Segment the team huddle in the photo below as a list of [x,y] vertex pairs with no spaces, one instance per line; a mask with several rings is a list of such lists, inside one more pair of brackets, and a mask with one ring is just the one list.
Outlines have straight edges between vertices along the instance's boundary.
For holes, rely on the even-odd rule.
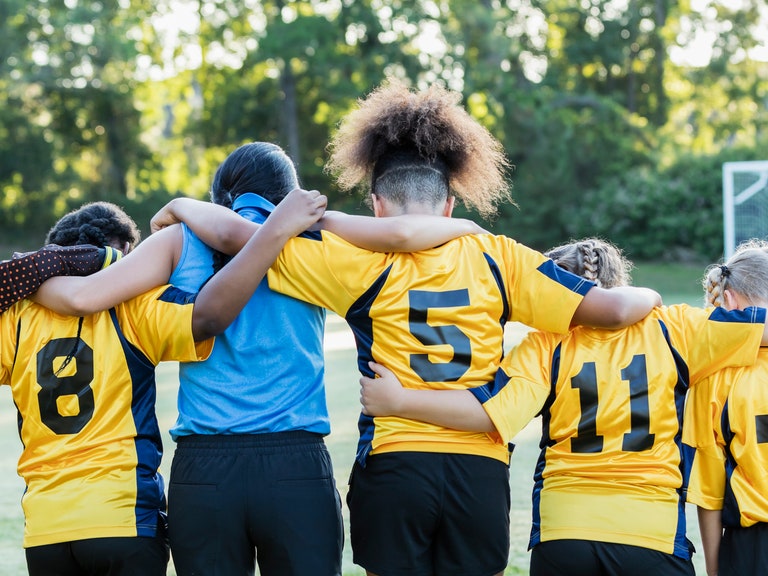
[[[711,266],[705,274],[707,308],[663,304],[656,291],[629,285],[630,264],[613,244],[589,238],[539,253],[506,236],[489,234],[470,221],[450,217],[457,200],[487,216],[509,197],[506,158],[498,141],[462,108],[457,94],[437,86],[416,92],[392,80],[370,94],[342,121],[330,147],[329,168],[343,189],[364,188],[370,197],[373,218],[328,211],[325,195],[301,189],[291,159],[275,144],[256,142],[237,147],[220,165],[211,184],[211,203],[185,198],[173,200],[152,218],[152,234],[140,244],[137,226],[119,207],[103,202],[86,205],[62,218],[49,233],[44,249],[0,263],[0,383],[11,385],[23,447],[17,470],[24,480],[25,550],[29,575],[165,575],[171,554],[177,575],[260,575],[340,575],[344,537],[341,503],[324,437],[331,432],[325,397],[323,343],[325,309],[345,318],[355,337],[361,392],[360,436],[347,496],[353,561],[373,576],[490,576],[504,574],[510,550],[510,441],[538,414],[542,430],[532,501],[530,575],[693,575],[692,546],[686,536],[685,503],[697,504],[708,574],[764,574],[768,568],[768,478],[768,395],[759,382],[768,372],[766,309],[768,302],[768,243],[746,243],[725,263]],[[163,451],[155,411],[155,366],[162,361],[179,361],[178,417],[170,432],[175,444],[168,488],[158,471]],[[534,329],[505,355],[504,328],[512,320]]]

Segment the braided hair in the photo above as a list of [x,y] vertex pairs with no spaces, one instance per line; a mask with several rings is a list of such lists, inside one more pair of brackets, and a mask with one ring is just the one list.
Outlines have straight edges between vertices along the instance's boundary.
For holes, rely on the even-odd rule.
[[744,297],[747,301],[755,305],[768,301],[768,241],[753,239],[739,245],[732,256],[722,264],[714,264],[708,267],[702,282],[705,293],[705,303],[714,306],[721,306],[725,304],[724,293],[727,289],[737,293]]
[[564,269],[593,282],[600,287],[609,288],[629,285],[631,281],[630,272],[633,266],[631,261],[625,258],[620,249],[607,241],[597,238],[587,238],[550,249],[545,254],[559,266]]
[[127,243],[133,248],[140,241],[140,232],[135,222],[117,205],[107,202],[92,202],[84,205],[80,208],[70,212],[61,218],[49,231],[46,238],[46,244],[54,244],[66,246],[89,244],[101,247],[117,242],[121,247]]
[[[135,222],[117,205],[104,201],[89,203],[63,216],[49,231],[46,238],[46,244],[56,244],[62,246],[70,246],[88,244],[100,247],[110,245],[116,242],[121,247],[127,243],[131,249],[140,241],[140,232]],[[82,348],[84,344],[80,337],[83,325],[83,317],[79,317],[77,332],[72,347],[55,373],[57,377],[71,362]]]
[[358,103],[358,107],[344,118],[329,145],[330,158],[325,170],[334,175],[340,187],[346,191],[360,185],[373,194],[380,195],[401,205],[411,202],[426,203],[437,206],[452,194],[484,216],[492,215],[500,201],[511,201],[506,173],[509,165],[501,144],[460,106],[461,95],[437,85],[415,93],[399,80],[390,79]]

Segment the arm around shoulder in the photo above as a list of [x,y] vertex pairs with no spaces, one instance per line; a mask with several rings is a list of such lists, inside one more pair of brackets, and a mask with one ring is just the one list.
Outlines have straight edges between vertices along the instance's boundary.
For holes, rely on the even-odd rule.
[[109,309],[148,290],[168,282],[181,248],[181,230],[177,225],[152,235],[139,244],[132,252],[107,268],[90,276],[80,277],[54,277],[45,282],[31,299],[61,314],[83,316]]
[[154,215],[151,221],[151,230],[155,233],[171,225],[183,222],[204,242],[214,249],[229,255],[234,255],[242,248],[260,226],[243,218],[229,208],[190,198],[175,198],[169,202]]
[[572,318],[572,325],[582,325],[610,329],[617,329],[626,327],[644,318],[655,307],[662,304],[660,295],[655,291],[649,288],[624,286],[607,289],[594,287],[587,292]]
[[336,234],[348,242],[364,249],[377,252],[411,252],[429,249],[461,236],[487,232],[471,220],[434,215],[409,214],[396,216],[378,217],[351,215],[340,212],[327,212],[320,222],[321,228]]

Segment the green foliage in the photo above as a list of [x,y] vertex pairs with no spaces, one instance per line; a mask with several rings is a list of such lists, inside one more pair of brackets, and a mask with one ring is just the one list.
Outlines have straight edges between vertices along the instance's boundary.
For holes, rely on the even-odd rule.
[[651,163],[650,143],[645,139],[641,126],[612,101],[595,95],[578,96],[541,90],[508,106],[503,122],[508,154],[515,167],[513,175],[514,196],[519,208],[503,207],[494,229],[513,236],[528,244],[543,249],[560,242],[570,234],[574,212],[582,205],[586,194],[614,175],[626,173],[635,166],[645,166]]
[[596,235],[606,237],[624,249],[631,258],[644,259],[715,261],[721,257],[723,251],[722,178],[722,164],[728,161],[757,159],[757,149],[729,149],[713,156],[684,155],[667,168],[658,170],[647,167],[634,168],[607,180],[598,187],[584,194],[580,205],[574,207],[568,233],[571,238]]
[[[115,198],[130,206],[144,226],[151,209],[177,194],[204,198],[217,164],[235,147],[247,141],[264,140],[280,143],[296,161],[303,186],[328,193],[332,208],[366,212],[359,197],[340,193],[324,170],[327,144],[339,121],[357,100],[391,74],[421,85],[439,80],[462,92],[467,109],[502,142],[514,166],[511,176],[517,206],[504,206],[489,227],[543,249],[576,233],[602,233],[628,240],[638,254],[660,254],[664,249],[710,254],[718,250],[720,155],[734,149],[734,159],[748,159],[765,138],[768,116],[763,100],[768,86],[768,67],[750,56],[759,23],[759,0],[746,0],[738,10],[719,0],[712,2],[718,17],[663,0],[639,0],[621,8],[607,0],[513,3],[490,0],[405,1],[349,0],[333,3],[316,0],[138,0],[131,3],[75,0],[6,0],[0,4],[0,92],[6,104],[0,114],[0,235],[40,235],[66,210],[89,200]],[[696,29],[713,30],[713,58],[705,65],[692,67],[668,57],[676,48],[692,45]],[[698,207],[690,225],[681,227],[672,211],[687,207]]]

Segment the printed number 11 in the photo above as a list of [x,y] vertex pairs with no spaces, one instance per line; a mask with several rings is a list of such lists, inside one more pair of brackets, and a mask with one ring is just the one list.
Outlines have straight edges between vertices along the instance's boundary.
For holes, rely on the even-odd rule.
[[[628,452],[638,452],[650,449],[654,444],[655,434],[650,434],[650,419],[648,395],[648,383],[645,359],[645,355],[635,355],[627,367],[621,370],[622,380],[629,383],[630,431],[623,436],[622,450]],[[571,379],[571,387],[579,390],[579,397],[581,413],[576,437],[571,439],[571,450],[575,453],[597,453],[603,450],[604,437],[597,434],[598,386],[595,362],[587,362],[582,367],[581,371]]]

